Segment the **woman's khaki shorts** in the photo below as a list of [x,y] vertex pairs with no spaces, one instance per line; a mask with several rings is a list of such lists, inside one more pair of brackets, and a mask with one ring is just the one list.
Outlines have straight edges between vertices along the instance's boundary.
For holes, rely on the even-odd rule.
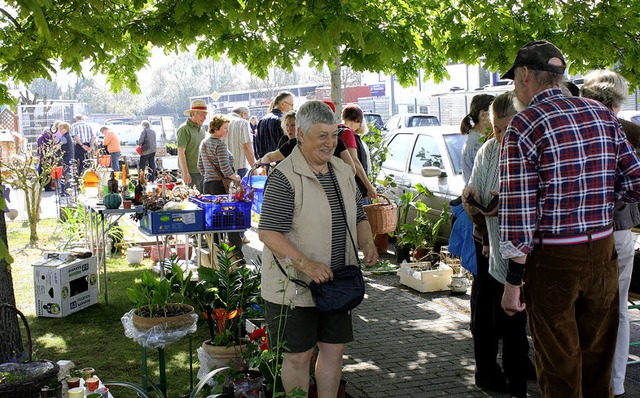
[[[352,319],[350,311],[333,314],[320,314],[315,307],[290,307],[265,301],[266,319],[268,327],[270,346],[275,346],[274,341],[282,342],[286,352],[296,353],[305,352],[311,349],[319,342],[334,344],[344,344],[353,341]],[[279,332],[277,340],[275,331]]]

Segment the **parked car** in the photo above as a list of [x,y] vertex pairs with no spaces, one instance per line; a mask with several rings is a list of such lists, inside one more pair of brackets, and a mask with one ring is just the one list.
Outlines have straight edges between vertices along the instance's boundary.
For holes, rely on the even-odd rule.
[[637,111],[630,110],[626,111],[620,111],[617,115],[618,118],[633,122],[640,125],[640,111]]
[[[443,206],[453,199],[461,195],[464,186],[461,155],[463,145],[467,137],[460,134],[459,126],[439,126],[404,128],[396,131],[387,138],[388,154],[382,165],[379,179],[383,179],[387,176],[391,176],[396,186],[390,188],[389,197],[394,199],[409,191],[417,192],[414,187],[419,182],[435,195],[422,199],[431,209],[428,216],[434,220],[439,219]],[[443,238],[448,238],[450,231],[450,225],[442,225],[439,235]],[[409,219],[413,219],[416,214],[410,214]]]
[[382,130],[384,126],[383,120],[380,114],[376,113],[368,112],[363,112],[365,121],[368,124],[373,124],[377,129]]
[[413,127],[439,126],[440,124],[439,120],[435,115],[421,114],[414,114],[406,113],[404,114],[397,114],[388,119],[383,128],[385,135],[389,135],[396,131],[396,130]]

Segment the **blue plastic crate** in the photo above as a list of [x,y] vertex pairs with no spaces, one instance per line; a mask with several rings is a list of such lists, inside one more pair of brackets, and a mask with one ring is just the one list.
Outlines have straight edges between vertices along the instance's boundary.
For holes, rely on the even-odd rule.
[[147,212],[144,217],[140,220],[140,225],[142,229],[151,234],[177,233],[186,232],[202,231],[204,226],[203,219],[203,211],[200,209],[195,209],[191,210],[171,211],[161,211]]
[[252,203],[252,209],[255,213],[260,214],[264,191],[265,184],[268,176],[253,176],[251,175],[242,179],[242,184],[250,188],[255,190]]
[[241,230],[247,229],[251,227],[251,202],[245,201],[239,201],[216,203],[217,198],[222,197],[227,201],[230,195],[204,195],[200,198],[193,197],[189,200],[196,204],[203,210],[204,216],[204,230],[232,230],[236,229]]

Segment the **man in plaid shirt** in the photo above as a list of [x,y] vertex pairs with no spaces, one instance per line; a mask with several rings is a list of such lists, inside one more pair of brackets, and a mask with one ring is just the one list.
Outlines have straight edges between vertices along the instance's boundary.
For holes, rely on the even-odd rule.
[[611,111],[596,101],[564,95],[561,89],[566,63],[560,51],[552,44],[545,41],[535,41],[521,48],[512,67],[502,78],[513,79],[516,98],[527,107],[513,118],[503,138],[500,165],[500,203],[498,212],[502,255],[510,260],[502,307],[509,316],[526,308],[535,349],[539,386],[544,397],[611,397],[610,377],[618,324],[617,259],[614,248],[612,221],[615,199],[627,202],[640,201],[640,160],[626,139],[620,124]]

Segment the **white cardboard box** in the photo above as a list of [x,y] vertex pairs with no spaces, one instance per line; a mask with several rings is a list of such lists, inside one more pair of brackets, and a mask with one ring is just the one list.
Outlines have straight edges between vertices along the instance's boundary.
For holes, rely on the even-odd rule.
[[402,264],[398,271],[400,278],[400,283],[411,288],[424,293],[428,292],[445,291],[449,290],[449,286],[453,273],[452,269],[446,264],[440,262],[437,269],[427,270],[420,270],[431,263],[425,262],[419,262],[413,263]]
[[37,317],[63,317],[88,307],[98,302],[98,278],[96,257],[85,258],[67,262],[57,259],[44,259],[32,264],[34,271],[35,304]]

